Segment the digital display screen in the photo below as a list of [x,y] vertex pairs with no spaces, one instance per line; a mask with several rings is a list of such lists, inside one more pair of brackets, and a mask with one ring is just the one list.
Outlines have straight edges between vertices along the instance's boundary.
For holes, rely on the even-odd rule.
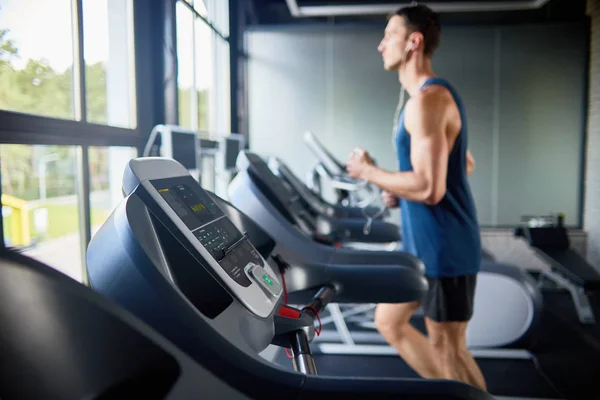
[[150,183],[180,219],[190,230],[199,243],[207,250],[229,276],[242,286],[247,287],[252,283],[244,272],[244,268],[250,261],[258,265],[263,265],[259,254],[250,243],[247,237],[242,234],[239,230],[212,199],[191,176],[151,180]]
[[167,203],[198,240],[217,261],[223,259],[227,253],[234,249],[239,242],[244,238],[242,234],[228,218],[219,218],[225,215],[222,211],[192,177],[170,178],[150,181],[152,184]]
[[196,154],[196,139],[195,135],[188,133],[183,133],[175,131],[171,131],[172,143],[172,158],[182,164],[187,170],[197,169]]
[[197,182],[190,176],[185,178],[173,178],[151,181],[152,184],[173,210],[181,219],[190,230],[194,230],[223,215],[223,212],[199,186]]

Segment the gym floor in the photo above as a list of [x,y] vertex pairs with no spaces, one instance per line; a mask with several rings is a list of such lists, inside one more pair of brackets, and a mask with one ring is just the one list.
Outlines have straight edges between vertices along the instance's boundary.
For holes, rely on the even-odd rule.
[[[536,361],[518,360],[476,359],[486,379],[489,392],[498,396],[553,399],[600,399],[598,391],[598,380],[600,376],[600,325],[583,325],[579,322],[569,292],[550,289],[543,291],[544,299],[544,309],[539,328],[532,338],[520,347],[528,350],[536,357]],[[400,357],[386,356],[368,356],[324,355],[314,354],[319,375],[334,375],[376,377],[394,377],[417,378],[418,376]],[[278,352],[274,362],[292,371],[292,363],[283,350]],[[596,317],[600,324],[600,296],[589,295]],[[422,322],[416,321],[414,325],[423,330]],[[356,362],[349,362],[349,358],[355,358]]]

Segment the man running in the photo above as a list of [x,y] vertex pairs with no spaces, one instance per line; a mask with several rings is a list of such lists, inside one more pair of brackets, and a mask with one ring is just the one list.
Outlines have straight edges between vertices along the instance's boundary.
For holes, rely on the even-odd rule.
[[[437,14],[425,6],[419,5],[401,8],[389,20],[385,30],[385,35],[378,47],[386,70],[398,72],[400,84],[411,96],[397,122],[395,141],[400,172],[392,172],[377,168],[366,151],[357,148],[351,155],[346,168],[352,177],[368,181],[382,188],[388,206],[400,205],[404,251],[411,253],[423,261],[429,285],[428,294],[419,302],[396,304],[378,304],[375,315],[376,327],[386,340],[416,372],[425,378],[446,379],[461,381],[486,390],[485,380],[466,344],[467,325],[472,316],[477,273],[480,269],[481,241],[476,209],[466,174],[474,169],[474,161],[467,148],[468,140],[464,106],[455,89],[433,73],[431,58],[440,41],[440,23]],[[424,310],[428,339],[410,324],[410,318],[419,305]]]

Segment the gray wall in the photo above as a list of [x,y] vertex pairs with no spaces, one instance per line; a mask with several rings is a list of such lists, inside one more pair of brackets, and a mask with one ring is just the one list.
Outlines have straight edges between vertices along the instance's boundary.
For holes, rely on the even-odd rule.
[[589,235],[587,259],[600,270],[600,3],[596,0],[588,0],[588,13],[591,17],[590,69],[590,84],[589,93],[587,149],[586,188],[584,226]]
[[[582,25],[566,25],[479,27],[448,27],[444,29],[441,47],[434,58],[434,68],[439,75],[448,79],[457,87],[467,106],[470,147],[477,161],[477,168],[471,179],[481,226],[513,226],[525,214],[544,214],[557,211],[565,212],[567,225],[578,225],[580,216],[581,167],[585,109],[585,30]],[[367,148],[384,168],[397,169],[391,138],[392,120],[399,93],[397,74],[383,71],[380,56],[376,50],[383,29],[369,27],[287,28],[248,32],[247,40],[249,57],[248,71],[250,148],[264,156],[277,155],[287,162],[294,172],[303,177],[317,161],[302,142],[303,131],[310,130],[341,160],[345,161],[350,150],[358,145]]]

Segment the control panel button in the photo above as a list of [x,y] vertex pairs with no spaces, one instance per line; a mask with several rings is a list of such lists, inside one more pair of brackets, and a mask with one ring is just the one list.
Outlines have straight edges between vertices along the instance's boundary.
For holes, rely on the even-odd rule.
[[267,272],[262,266],[252,263],[248,263],[245,269],[250,277],[268,294],[276,298],[281,292],[281,285],[276,278]]
[[268,284],[272,286],[273,285],[273,281],[268,277],[269,276],[265,274],[264,276],[263,274],[263,280]]

